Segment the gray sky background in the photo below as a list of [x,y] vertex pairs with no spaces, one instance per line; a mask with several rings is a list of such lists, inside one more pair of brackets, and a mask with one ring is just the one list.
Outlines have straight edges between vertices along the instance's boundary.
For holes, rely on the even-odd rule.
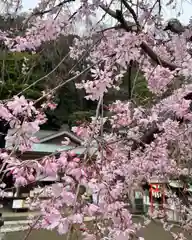
[[[176,12],[178,12],[178,9],[181,13],[181,16],[178,18],[185,24],[187,24],[188,23],[190,18],[192,15],[192,2],[189,1],[191,0],[179,0],[177,6],[177,10],[170,10],[170,8],[165,7],[163,8],[163,12],[165,20],[176,17]],[[35,7],[39,1],[40,0],[23,0],[23,3],[24,11],[30,10],[28,9]]]

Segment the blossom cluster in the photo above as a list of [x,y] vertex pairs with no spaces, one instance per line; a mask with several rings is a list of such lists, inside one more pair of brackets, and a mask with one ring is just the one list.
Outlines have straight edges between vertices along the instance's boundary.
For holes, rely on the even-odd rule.
[[[97,26],[84,36],[76,38],[70,49],[70,57],[78,63],[83,59],[88,66],[89,76],[76,83],[76,89],[84,89],[86,94],[85,98],[98,102],[96,116],[91,119],[89,123],[84,123],[71,129],[75,134],[83,140],[82,146],[86,149],[79,157],[72,151],[58,151],[42,158],[22,161],[15,153],[29,151],[38,140],[35,136],[47,119],[43,111],[47,108],[53,109],[57,106],[52,102],[53,95],[42,92],[42,98],[48,98],[42,105],[40,109],[36,109],[35,102],[28,100],[23,96],[18,95],[0,103],[0,120],[14,131],[6,137],[7,146],[0,154],[0,159],[5,173],[12,174],[15,183],[15,187],[26,186],[38,180],[40,176],[56,176],[59,180],[49,188],[46,186],[49,198],[45,200],[41,200],[39,195],[29,200],[31,208],[40,212],[34,226],[51,230],[56,229],[61,234],[69,233],[73,230],[81,230],[85,240],[105,239],[120,240],[135,237],[141,225],[133,222],[128,199],[133,192],[135,186],[140,187],[144,182],[148,182],[153,179],[168,181],[173,178],[191,177],[190,163],[191,159],[192,117],[191,100],[184,97],[192,91],[190,82],[192,59],[190,52],[191,46],[189,39],[192,35],[190,29],[184,30],[178,35],[171,32],[166,34],[162,26],[163,20],[155,7],[156,1],[151,1],[145,5],[143,1],[138,1],[138,17],[133,14],[134,28],[127,26],[130,12],[125,10],[125,20],[117,16],[118,11],[109,12],[108,6],[106,12],[121,23],[116,27],[97,32]],[[36,51],[44,42],[57,40],[60,35],[70,35],[75,28],[75,22],[82,17],[88,22],[97,9],[105,9],[104,1],[96,0],[92,1],[82,0],[72,22],[70,11],[56,9],[57,15],[53,13],[49,14],[45,18],[37,16],[33,18],[23,36],[10,37],[9,33],[0,32],[0,37],[10,51]],[[103,105],[106,94],[112,89],[120,90],[122,81],[132,66],[136,69],[132,83],[134,89],[139,71],[153,95],[150,104],[140,107],[131,95],[127,101],[117,100],[109,105],[106,112]],[[39,11],[47,10],[48,7],[54,8],[55,1],[47,1],[43,0],[38,6]],[[93,217],[97,223],[91,229],[84,223],[87,217]],[[186,218],[185,227],[191,230],[189,213]],[[172,233],[174,239],[184,239],[184,235]],[[183,207],[183,212],[187,213],[191,209],[187,205]],[[79,76],[79,72],[73,71],[74,79]],[[183,79],[182,84],[178,84],[179,77]],[[165,229],[170,229],[168,225],[164,223]],[[9,152],[9,144],[13,151]],[[2,190],[1,196],[5,195]],[[110,125],[105,129],[106,124]],[[89,200],[86,195],[90,196]]]

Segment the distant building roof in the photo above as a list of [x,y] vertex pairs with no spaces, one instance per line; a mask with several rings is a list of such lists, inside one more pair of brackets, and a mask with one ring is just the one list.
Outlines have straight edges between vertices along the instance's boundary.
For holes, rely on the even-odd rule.
[[[51,153],[62,151],[70,151],[70,150],[77,154],[83,154],[85,151],[85,146],[82,145],[83,141],[71,132],[64,130],[61,129],[60,131],[42,130],[41,130],[34,135],[39,139],[39,142],[33,144],[32,149],[27,152],[26,151],[24,155],[22,154],[21,153],[22,158],[24,158],[35,155],[37,158],[38,154],[39,156],[44,155]],[[62,137],[64,141],[64,137],[68,137],[71,141],[71,145],[62,145],[60,141],[61,141]],[[5,148],[10,151],[13,149],[13,145],[11,141],[9,139],[6,143],[6,144]],[[94,154],[96,151],[97,147],[92,147],[88,150],[90,154]],[[12,129],[8,131],[8,135],[12,135],[17,130]]]
[[59,146],[55,144],[47,144],[41,143],[39,144],[33,144],[32,151],[37,152],[43,152],[52,153],[58,151],[63,151],[61,150],[65,151],[74,150],[72,151],[76,153],[77,154],[82,154],[84,152],[85,148],[86,147],[80,147],[64,146],[66,145],[62,146]]
[[64,137],[68,137],[71,141],[76,143],[80,145],[81,145],[82,141],[82,140],[72,133],[68,131],[62,130],[64,131],[55,132],[51,134],[46,136],[43,138],[39,139],[40,141],[40,143],[46,142],[51,140],[62,136]]
[[40,140],[49,136],[51,136],[57,133],[57,131],[45,130],[40,130],[40,131],[36,133],[36,137]]
[[[78,144],[76,145],[81,145],[82,142],[83,141],[71,132],[64,130],[57,131],[45,130],[39,130],[35,135],[39,141],[39,143],[33,145],[39,145],[43,143],[47,143],[52,140],[56,139],[62,136],[64,141],[64,137],[68,137],[71,141],[73,143]],[[12,148],[12,143],[10,139],[6,142],[6,143],[5,147],[9,149]],[[13,135],[16,130],[15,129],[12,129],[8,130],[8,136]],[[57,146],[58,148],[58,144],[56,144]],[[54,143],[53,144],[54,146]]]
[[[72,133],[65,130],[57,131],[45,130],[41,130],[35,134],[39,141],[38,143],[34,143],[30,152],[43,153],[51,153],[64,150],[68,151],[68,150],[72,149],[78,154],[82,154],[84,148],[82,147],[79,148],[78,146],[81,146],[82,140],[80,139]],[[64,137],[68,137],[71,141],[72,145],[71,143],[69,146],[64,145],[63,147],[60,142],[62,137],[64,141]],[[11,150],[13,149],[13,145],[11,139],[8,139],[6,142],[5,147],[7,150]],[[11,135],[13,135],[16,130],[14,129],[10,129],[8,132],[8,136]],[[57,140],[58,141],[53,141],[53,140]],[[77,145],[77,150],[76,148]]]

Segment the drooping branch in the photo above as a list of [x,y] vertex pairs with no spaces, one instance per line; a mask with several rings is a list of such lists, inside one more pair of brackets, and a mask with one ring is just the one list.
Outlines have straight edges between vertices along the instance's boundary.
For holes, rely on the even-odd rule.
[[[118,27],[125,29],[128,32],[138,32],[142,31],[141,27],[137,18],[137,16],[133,9],[132,9],[126,1],[127,0],[122,0],[122,1],[124,5],[129,11],[132,15],[135,22],[135,23],[127,21],[125,19],[122,13],[122,11],[118,10],[114,11],[110,9],[105,6],[100,6],[103,10],[118,21],[119,23]],[[147,130],[139,140],[133,141],[132,150],[133,151],[139,148],[145,149],[145,145],[151,144],[151,142],[153,142],[155,138],[155,134],[161,134],[162,132],[157,126],[153,126]],[[180,67],[174,64],[169,62],[168,62],[158,56],[153,50],[147,43],[143,41],[140,46],[143,51],[156,63],[166,68],[168,68],[172,71],[178,68]],[[181,123],[182,123],[181,119],[175,119]]]
[[[28,17],[24,23],[24,26],[26,26],[26,25],[33,17],[38,16],[43,16],[45,14],[50,13],[59,8],[62,8],[63,5],[67,3],[75,1],[76,0],[65,0],[61,2],[57,4],[57,5],[50,8],[46,10],[42,11],[39,11],[36,7],[33,11],[32,14]],[[71,17],[70,18],[71,20]]]
[[54,11],[56,9],[61,7],[65,4],[69,2],[76,1],[74,0],[65,0],[59,3],[55,6],[49,9],[42,11],[35,10],[32,15],[35,16],[41,15],[41,16],[47,13]]
[[[159,57],[147,43],[143,41],[141,44],[141,47],[144,52],[155,62],[159,65],[161,65],[166,68],[168,68],[172,71],[180,67],[172,63],[166,61]],[[107,13],[111,16],[119,21],[121,25],[120,24],[121,28],[122,28],[129,32],[132,31],[136,31],[138,30],[138,26],[137,23],[135,23],[129,22],[124,19],[123,15],[120,15],[118,10],[115,12],[107,7],[103,5],[100,5],[101,8]],[[136,16],[136,14],[134,14],[133,18],[137,17]],[[135,12],[134,11],[133,8],[131,13]],[[131,8],[130,5],[129,8]]]

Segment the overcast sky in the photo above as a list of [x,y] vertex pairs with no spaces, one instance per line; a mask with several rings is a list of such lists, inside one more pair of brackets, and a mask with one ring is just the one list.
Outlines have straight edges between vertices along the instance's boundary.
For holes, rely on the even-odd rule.
[[[163,13],[164,17],[166,20],[172,18],[176,17],[176,13],[179,10],[181,12],[181,16],[179,18],[183,23],[187,24],[189,21],[189,19],[192,15],[192,3],[190,1],[192,0],[178,0],[177,9],[177,11],[175,10],[170,10],[169,8],[165,7],[163,9]],[[26,11],[30,9],[31,8],[35,7],[39,1],[40,0],[23,0],[24,11]]]

